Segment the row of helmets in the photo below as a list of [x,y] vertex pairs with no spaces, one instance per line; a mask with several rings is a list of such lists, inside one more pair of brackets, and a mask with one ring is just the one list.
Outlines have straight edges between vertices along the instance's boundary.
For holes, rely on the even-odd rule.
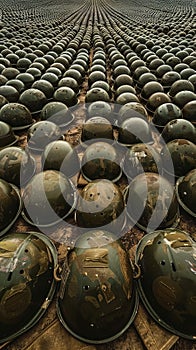
[[[134,103],[125,116],[122,109],[112,117],[109,104],[111,92],[107,82],[104,67],[106,56],[103,57],[104,40],[100,43],[100,35],[94,42],[95,53],[91,67],[89,86],[85,101],[87,103],[99,100],[101,103],[89,106],[87,113],[89,118],[83,126],[81,141],[83,145],[97,136],[96,142],[85,149],[81,172],[90,183],[83,189],[81,198],[91,201],[90,210],[82,207],[83,203],[78,201],[81,210],[76,215],[77,225],[84,227],[84,232],[66,256],[62,272],[57,304],[57,310],[60,321],[70,333],[79,339],[91,343],[104,343],[117,338],[130,326],[134,319],[138,308],[138,292],[148,311],[160,325],[180,336],[190,339],[195,339],[195,243],[188,234],[178,229],[166,227],[176,225],[180,219],[176,195],[183,208],[195,217],[194,199],[195,169],[195,131],[192,114],[182,119],[174,100],[163,100],[167,104],[154,120],[154,124],[162,127],[171,122],[170,130],[172,135],[174,125],[179,136],[177,141],[171,136],[168,160],[172,156],[175,174],[178,179],[176,194],[173,194],[173,187],[165,178],[158,174],[160,157],[152,146],[151,126],[146,120],[146,110],[142,108],[136,95],[139,91],[137,81],[134,88],[131,76],[135,71],[138,63],[133,64],[129,59],[134,56],[133,63],[142,57],[149,70],[147,59],[154,49],[157,55],[160,48],[154,47],[152,42],[147,44],[148,37],[142,38],[150,52],[141,52],[147,48],[141,46],[140,30],[131,43],[132,30],[120,41],[119,34],[124,35],[119,26],[111,21],[106,27],[112,36],[117,32],[111,47],[106,47],[107,53],[115,65],[116,58],[113,45],[117,43],[119,50],[132,70],[127,79],[129,96],[121,96],[117,103],[124,105],[128,102]],[[0,292],[0,326],[1,330],[0,343],[10,340],[26,331],[38,321],[45,311],[54,294],[58,277],[58,261],[55,246],[47,236],[40,233],[12,233],[4,235],[23,210],[23,218],[41,228],[68,217],[72,213],[76,203],[76,191],[70,178],[81,167],[77,155],[66,141],[60,140],[62,132],[58,126],[64,126],[74,120],[68,111],[63,94],[63,106],[48,100],[50,94],[42,105],[37,108],[32,89],[28,87],[27,102],[32,100],[29,105],[22,103],[20,107],[17,101],[6,101],[4,117],[19,108],[18,116],[24,111],[28,117],[24,127],[29,127],[29,149],[42,151],[43,172],[35,175],[35,162],[30,154],[14,146],[1,149],[1,177],[5,177],[1,182],[2,204],[2,214],[11,220],[2,229],[2,237],[0,241],[0,280],[2,284]],[[33,39],[22,47],[34,65],[30,74],[42,72],[46,56],[50,65],[54,63],[52,56],[58,64],[49,75],[48,79],[54,89],[54,83],[71,84],[76,96],[82,81],[81,77],[87,70],[92,27],[82,27],[81,32],[84,37],[76,37],[79,29],[73,26],[67,29],[65,23],[46,24],[48,30],[37,30],[38,41]],[[159,185],[163,195],[157,209],[157,213],[169,213],[164,219],[159,230],[146,234],[138,245],[134,265],[130,260],[116,234],[124,224],[123,214],[126,200],[130,219],[136,219],[139,227],[145,231],[157,200]],[[116,163],[116,156],[122,145],[127,154],[121,167],[131,181],[123,196],[119,188],[115,183],[121,175],[120,167]],[[14,145],[17,139],[12,131],[11,126],[16,130],[22,125],[10,125],[4,118],[0,125],[3,135],[2,147]],[[119,96],[127,92],[120,80],[126,65],[123,61],[123,68],[113,67],[114,89],[120,88]],[[42,110],[43,120],[50,118],[54,113],[61,117],[59,122],[54,118],[56,125],[48,121],[33,123],[32,117]],[[133,133],[133,124],[145,131],[147,146],[140,142],[143,135],[135,140]],[[21,184],[19,171],[21,159],[24,159],[24,172],[21,176],[25,186],[22,198],[16,185]],[[118,148],[113,144],[113,130],[112,125],[115,118],[119,133]],[[144,207],[142,200],[146,191],[141,185],[145,179],[149,191],[148,206]],[[175,55],[183,48],[179,48],[176,53],[172,52],[170,62],[171,66],[179,62],[173,55],[183,61],[186,57]],[[189,51],[183,50],[191,57],[189,63],[194,65],[195,57],[193,50],[189,46]],[[41,86],[48,93],[52,87],[38,79],[40,92]],[[102,20],[108,17],[107,5],[104,3],[104,11],[98,12]],[[160,86],[149,85],[146,90],[162,93]],[[157,95],[148,107],[156,106],[162,96]],[[142,174],[142,169],[136,167],[139,159],[145,171],[150,168],[150,173]],[[67,83],[66,77],[58,76],[69,71],[72,80]],[[195,96],[191,95],[191,104],[188,115],[193,111]],[[35,35],[29,26],[27,41]],[[141,99],[145,100],[146,80],[144,90],[141,89]],[[140,220],[138,213],[145,211],[144,221]],[[183,130],[186,130],[187,140],[181,139]],[[63,168],[64,160],[73,166]],[[115,20],[120,18],[110,8]],[[45,33],[48,41],[43,44],[42,39]],[[90,213],[95,203],[95,217]],[[113,233],[104,230],[98,225],[109,228]],[[102,163],[97,155],[101,153],[104,157]],[[80,41],[82,50],[76,55]],[[96,176],[93,167],[96,169],[99,179],[91,178]],[[72,44],[64,53],[70,39]],[[12,178],[11,184],[6,180],[6,176]],[[51,39],[52,31],[58,40]],[[7,62],[4,57],[0,57],[0,62]],[[115,178],[104,179],[109,176],[115,174]],[[9,35],[4,30],[3,39]],[[9,58],[13,61],[17,58],[13,55]],[[135,110],[145,115],[136,115]],[[78,11],[78,18],[82,15],[82,11]],[[135,50],[139,57],[132,55]],[[164,27],[162,32],[170,32]],[[30,54],[38,55],[38,60],[34,57]],[[19,117],[15,114],[15,123]],[[66,173],[59,172],[60,167]],[[110,144],[104,139],[111,139]],[[41,142],[41,149],[36,147]],[[108,203],[107,210],[102,210]],[[20,34],[24,35],[24,27]],[[171,208],[168,212],[168,202]],[[166,130],[165,137],[169,136]],[[86,232],[88,226],[90,231]]]

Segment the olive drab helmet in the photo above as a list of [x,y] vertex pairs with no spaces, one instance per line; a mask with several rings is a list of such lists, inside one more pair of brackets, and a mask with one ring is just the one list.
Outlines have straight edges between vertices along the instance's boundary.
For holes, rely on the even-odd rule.
[[107,102],[103,101],[96,101],[88,105],[87,113],[89,118],[97,116],[99,117],[103,117],[107,119],[111,119],[110,118],[112,111],[111,105]]
[[164,103],[158,107],[155,111],[153,115],[152,122],[157,128],[164,128],[165,125],[169,122],[174,119],[178,119],[182,118],[182,113],[179,107],[172,103]]
[[146,308],[152,317],[162,326],[171,332],[181,337],[194,340],[196,336],[196,331],[195,327],[196,321],[195,293],[196,287],[195,270],[196,244],[190,236],[185,232],[178,229],[166,229],[152,232],[144,236],[138,245],[136,252],[136,261],[141,270],[141,276],[138,281],[139,294]]
[[58,140],[63,138],[62,133],[59,127],[55,123],[45,120],[47,121],[41,121],[37,122],[31,126],[28,130],[27,135],[27,140],[28,142],[27,147],[32,150],[38,152],[42,152],[47,144],[51,143],[50,142]]
[[89,145],[83,155],[82,162],[81,172],[84,178],[88,181],[92,181],[98,179],[106,179],[110,180],[114,182],[118,181],[122,174],[122,171],[120,165],[120,161],[117,150],[115,147],[106,142],[94,142],[93,144]]
[[129,149],[128,149],[124,157],[123,162],[123,171],[126,175],[128,178],[133,179],[133,178],[141,173],[146,172],[161,173],[162,166],[160,165],[162,164],[160,155],[157,150],[153,147],[144,143],[139,143],[134,145]]
[[15,147],[14,146],[10,147],[7,147],[1,150],[0,151],[0,177],[8,182],[13,184],[19,187],[23,186],[33,175],[35,172],[36,166],[34,158],[25,150],[19,147]]
[[32,116],[30,112],[27,107],[19,103],[11,103],[4,105],[0,110],[0,120],[5,122],[12,126],[13,127],[17,128],[30,126],[33,122]]
[[23,201],[23,210],[22,214],[24,219],[29,223],[36,226],[41,227],[45,227],[54,225],[60,222],[68,216],[74,209],[76,202],[76,191],[72,181],[60,172],[52,170],[47,170],[34,175],[30,182],[26,186],[22,195]]
[[62,274],[62,278],[57,305],[58,315],[61,322],[66,329],[75,337],[83,341],[96,344],[109,342],[120,336],[132,323],[137,311],[138,305],[138,298],[134,288],[133,269],[127,254],[119,240],[114,235],[107,231],[99,230],[93,230],[84,233],[76,242],[74,248],[69,252],[64,264]]
[[118,186],[109,180],[105,179],[99,179],[91,182],[84,187],[78,199],[78,201],[75,216],[76,223],[81,227],[95,228],[98,227],[107,227],[113,232],[115,231],[119,233],[119,231],[124,225],[125,221],[125,217],[124,213],[125,205],[123,196],[121,191]]
[[80,161],[77,153],[73,147],[69,142],[60,140],[50,142],[45,148],[42,154],[42,159],[41,157],[43,170],[56,170],[61,172],[65,175],[69,177],[73,177],[76,173],[80,171]]
[[40,119],[43,121],[43,120],[47,120],[56,124],[60,127],[63,127],[69,124],[73,121],[74,117],[67,106],[63,103],[58,101],[52,101],[48,103],[42,108],[40,115]]
[[160,175],[156,173],[146,172],[136,176],[127,187],[125,191],[125,200],[127,204],[126,208],[127,214],[131,221],[137,225],[138,227],[147,232],[160,228],[160,229],[170,227],[176,226],[179,220],[179,209],[177,199],[174,191],[174,187],[167,179]]
[[17,141],[17,136],[15,136],[12,127],[10,125],[2,121],[0,121],[0,149],[14,145]]
[[1,330],[0,337],[0,344],[12,340],[34,326],[43,315],[49,305],[54,293],[56,285],[53,275],[54,271],[57,266],[57,253],[55,247],[46,235],[39,233],[16,233],[14,232],[1,238],[0,243],[0,259],[1,263],[0,270],[0,326]]
[[12,226],[19,216],[21,212],[22,208],[22,203],[19,191],[17,187],[15,185],[11,184],[6,181],[2,179],[0,179],[0,204],[1,202],[0,209],[0,236],[6,233]]
[[95,116],[96,117],[92,117],[86,121],[83,125],[81,135],[81,142],[82,144],[86,143],[86,145],[91,143],[97,141],[97,139],[105,139],[110,140],[113,142],[114,137],[112,124],[107,119],[103,117]]
[[183,178],[183,176],[178,179],[176,183],[176,192],[178,201],[182,208],[191,215],[191,216],[196,217],[196,168],[188,172]]
[[153,143],[152,134],[150,126],[147,120],[142,119],[144,118],[136,117],[131,117],[124,120],[119,128],[118,138],[118,142],[123,145],[127,146],[131,146],[131,145],[143,142],[144,143]]
[[183,138],[192,142],[195,142],[196,140],[196,130],[193,124],[189,121],[185,119],[175,119],[173,120],[172,120],[166,124],[161,134],[161,138],[167,143],[170,141]]

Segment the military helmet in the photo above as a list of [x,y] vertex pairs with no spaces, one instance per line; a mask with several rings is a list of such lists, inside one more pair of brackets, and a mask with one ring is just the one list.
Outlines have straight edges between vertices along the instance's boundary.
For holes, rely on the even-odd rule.
[[83,155],[82,162],[81,172],[84,178],[88,181],[92,181],[98,179],[107,179],[116,182],[121,177],[122,173],[119,163],[120,163],[117,150],[116,151],[115,147],[106,142],[94,142],[93,144],[89,145]]
[[40,119],[43,120],[47,120],[56,124],[60,127],[63,127],[69,124],[73,121],[74,117],[70,110],[68,108],[64,103],[57,101],[50,101],[52,102],[48,102],[42,109],[40,115]]
[[73,89],[69,87],[65,86],[61,86],[63,87],[60,87],[55,91],[53,96],[54,98],[54,100],[64,103],[67,107],[71,107],[77,104],[78,102],[77,96]]
[[138,117],[142,118],[147,119],[148,116],[147,111],[144,106],[140,103],[136,102],[129,102],[121,107],[118,113],[118,117],[117,124],[120,126],[124,120],[125,120],[132,117]]
[[189,121],[185,119],[175,119],[173,120],[172,120],[166,124],[161,134],[162,139],[167,143],[172,140],[186,138],[184,139],[188,140],[192,142],[195,142],[196,138],[196,130],[193,124]]
[[150,113],[154,113],[157,108],[163,104],[168,103],[172,102],[171,101],[170,97],[165,93],[161,92],[154,92],[149,98],[146,104],[146,108]]
[[87,113],[89,118],[97,116],[99,117],[103,117],[107,119],[111,119],[110,118],[112,111],[111,105],[107,102],[103,101],[96,101],[88,105]]
[[2,95],[0,95],[0,108],[1,108],[6,104],[8,103],[8,100]]
[[[24,83],[20,80],[16,79],[10,79],[12,80],[8,80],[6,83],[6,85],[12,86],[20,93],[22,93],[24,91],[25,87]],[[1,106],[1,102],[0,104]]]
[[32,225],[40,227],[45,227],[53,225],[61,221],[67,217],[74,209],[76,198],[76,194],[75,189],[71,181],[64,175],[61,172],[52,170],[48,170],[36,174],[26,186],[23,193],[23,197],[24,208],[22,213],[25,220]]
[[144,236],[137,246],[136,255],[136,263],[140,266],[141,272],[141,276],[138,281],[139,293],[141,299],[151,316],[162,326],[171,332],[181,337],[194,340],[196,336],[195,324],[196,320],[195,297],[196,283],[194,271],[196,251],[196,245],[190,235],[185,232],[178,229],[167,228],[167,229],[155,231]]
[[77,153],[70,143],[66,142],[68,141],[57,140],[57,141],[50,142],[45,148],[42,154],[42,164],[43,170],[56,170],[61,172],[65,175],[69,177],[71,177],[77,173],[80,169],[80,162]]
[[100,139],[105,138],[109,140],[113,140],[113,129],[111,124],[107,119],[102,117],[97,116],[95,117],[89,118],[83,125],[82,129],[81,138],[81,142],[85,142],[89,144],[95,140],[96,139]]
[[120,105],[124,105],[131,102],[135,102],[139,103],[139,99],[136,94],[135,94],[131,92],[124,92],[120,94],[116,99],[116,103]]
[[[137,311],[138,305],[138,298],[135,291],[133,271],[130,261],[121,243],[114,235],[107,231],[99,230],[93,230],[84,233],[76,242],[74,247],[68,254],[63,267],[62,278],[57,305],[58,315],[61,322],[66,329],[75,337],[88,343],[100,344],[108,342],[113,340],[120,336],[132,323]],[[74,293],[70,292],[74,290]]]
[[8,124],[2,121],[0,121],[0,149],[6,147],[8,147],[16,143],[18,139],[17,138],[14,134],[12,127]]
[[181,77],[180,73],[179,73],[175,71],[169,71],[167,72],[162,76],[161,81],[162,86],[163,84],[164,89],[166,92],[170,90],[171,87],[174,82],[180,80],[181,78]]
[[108,226],[112,232],[114,231],[119,232],[119,229],[122,229],[124,222],[124,208],[125,206],[123,196],[120,190],[117,185],[106,179],[99,179],[91,182],[84,187],[78,200],[78,203],[76,211],[76,223],[81,227],[96,228],[94,227]]
[[28,129],[27,138],[28,143],[27,145],[29,149],[40,152],[40,151],[44,151],[43,150],[47,144],[53,141],[55,141],[59,139],[62,139],[62,134],[60,129],[57,125],[52,122],[48,121],[39,121],[34,124]]
[[194,88],[193,84],[189,81],[184,79],[181,79],[176,81],[171,85],[168,95],[169,93],[169,96],[173,98],[178,92],[186,90],[186,91],[190,91],[194,92]]
[[147,101],[152,94],[156,92],[164,92],[164,90],[162,86],[159,82],[155,81],[151,81],[147,83],[143,86],[143,87],[141,91],[141,98],[145,101]]
[[36,81],[32,84],[32,88],[37,89],[43,92],[45,95],[47,99],[51,99],[53,97],[54,89],[53,85],[48,81],[43,79],[40,79]]
[[3,85],[1,86],[0,87],[0,95],[4,96],[8,101],[9,102],[17,102],[19,98],[19,91],[18,93],[17,89],[12,86],[7,85]]
[[196,217],[196,168],[195,168],[189,172],[183,177],[183,176],[178,179],[176,184],[176,188],[177,198],[179,203],[186,212],[187,212],[194,217]]
[[193,123],[195,126],[196,122],[196,101],[194,100],[192,101],[191,101],[185,104],[182,109],[183,118],[184,118],[189,121]]
[[58,87],[62,87],[66,86],[67,87],[72,88],[72,91],[73,89],[76,94],[80,93],[79,92],[79,87],[78,83],[74,78],[70,77],[65,77],[61,79],[58,83]]
[[152,122],[153,124],[159,128],[163,128],[167,123],[174,119],[178,118],[182,118],[182,113],[180,108],[174,104],[170,102],[166,103],[164,103],[159,106],[155,111],[153,115]]
[[57,267],[57,253],[55,247],[46,235],[39,233],[32,232],[18,233],[13,232],[0,239],[0,256],[1,260],[0,283],[0,325],[1,329],[0,340],[0,344],[12,340],[34,326],[43,315],[52,299],[55,290],[56,284],[53,276],[54,272]]
[[178,107],[182,109],[187,103],[194,101],[196,101],[196,94],[194,92],[186,90],[182,91],[181,91],[176,94],[173,99],[174,102]]
[[132,117],[125,119],[121,124],[119,128],[118,138],[118,142],[126,146],[129,146],[134,144],[143,142],[144,143],[151,143],[153,142],[152,135],[149,123],[145,120],[143,118],[137,117]]
[[91,103],[97,101],[101,101],[110,102],[110,98],[108,92],[102,88],[94,87],[87,91],[85,98],[85,103]]
[[117,76],[114,81],[114,90],[116,90],[121,86],[126,84],[127,85],[133,85],[133,81],[132,77],[129,76],[131,75],[126,74],[122,74],[118,76]]
[[192,142],[188,140],[184,139],[174,139],[163,146],[161,153],[163,164],[163,168],[166,173],[171,174],[172,174],[171,164],[171,160],[172,160],[174,171],[174,176],[179,177],[183,176],[196,167],[196,145]]
[[23,127],[21,128],[26,127],[32,124],[33,122],[32,116],[28,108],[25,106],[19,103],[10,103],[3,106],[0,111],[0,120],[5,122],[12,126],[13,127],[18,128]]
[[32,88],[25,90],[20,96],[19,101],[20,103],[25,105],[30,111],[31,113],[35,113],[40,112],[44,105],[46,104],[47,100],[47,99],[45,95],[42,91],[39,90],[34,88]]
[[9,183],[6,181],[2,179],[0,179],[0,200],[1,204],[0,209],[0,236],[6,233],[12,226],[20,214],[22,208],[22,204],[21,199],[18,188],[14,185]]
[[170,227],[176,225],[179,219],[179,211],[178,204],[174,190],[173,186],[171,184],[167,179],[160,175],[156,173],[147,172],[138,175],[134,178],[126,189],[125,194],[127,205],[127,214],[131,221],[137,225],[138,227],[147,232],[154,230],[154,229]]
[[161,167],[162,161],[161,163],[161,158],[157,150],[153,147],[144,143],[137,143],[127,150],[123,162],[123,170],[127,177],[132,179],[141,173],[146,172],[150,172],[157,173],[161,172]]
[[31,155],[25,150],[19,147],[15,147],[13,146],[11,147],[7,147],[1,150],[0,151],[0,177],[8,182],[13,184],[17,186],[18,187],[23,186],[33,175],[35,171],[36,165],[35,166],[35,161]]

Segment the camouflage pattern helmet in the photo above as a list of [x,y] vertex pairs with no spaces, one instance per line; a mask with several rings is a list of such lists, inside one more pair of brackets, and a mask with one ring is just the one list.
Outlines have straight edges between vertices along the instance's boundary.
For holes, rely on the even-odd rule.
[[76,211],[76,220],[77,224],[81,227],[96,228],[94,227],[108,226],[113,233],[115,229],[117,233],[121,229],[124,224],[124,208],[125,206],[123,196],[120,190],[117,185],[106,179],[99,180],[95,180],[91,182],[84,187],[78,200],[78,203]]
[[138,298],[134,288],[133,271],[128,255],[119,240],[114,235],[107,231],[99,230],[93,230],[84,233],[76,242],[74,247],[69,253],[65,261],[62,274],[62,280],[57,305],[59,318],[63,325],[72,335],[80,340],[90,343],[99,344],[108,342],[113,340],[120,336],[130,326],[134,319],[138,308]]
[[16,143],[17,142],[17,138],[14,134],[12,127],[8,124],[2,121],[0,121],[0,149],[10,146]]
[[179,203],[185,211],[189,213],[191,216],[196,217],[196,168],[188,172],[183,178],[183,176],[178,179],[176,184],[176,188],[177,198]]
[[144,172],[149,172],[158,173],[161,169],[161,164],[162,164],[160,155],[157,150],[153,147],[144,143],[138,143],[134,145],[129,149],[128,149],[125,155],[123,163],[123,170],[126,176],[131,179]]
[[36,166],[35,161],[31,155],[25,150],[19,147],[15,147],[14,146],[10,147],[7,147],[1,150],[0,151],[0,178],[1,178],[19,187],[23,186],[33,175],[35,171]]
[[47,170],[34,175],[33,177],[24,189],[23,196],[22,195],[24,206],[22,214],[25,220],[32,225],[40,227],[50,226],[62,221],[64,219],[74,210],[76,199],[76,192],[71,180],[64,175],[60,172],[52,170]]
[[172,229],[168,229],[155,231],[144,236],[137,247],[136,256],[136,263],[139,264],[141,271],[141,276],[138,281],[139,293],[141,299],[149,313],[158,323],[169,331],[181,337],[194,340],[196,336],[196,331],[195,327],[196,321],[195,295],[196,283],[194,265],[195,267],[196,245],[190,235],[185,232],[178,229]]
[[122,173],[119,163],[120,163],[117,150],[116,151],[115,147],[106,142],[94,142],[93,144],[89,145],[83,155],[82,162],[81,172],[84,178],[88,181],[92,181],[98,179],[107,179],[116,182],[121,177]]
[[129,146],[133,145],[134,144],[143,142],[146,143],[151,143],[153,142],[152,137],[150,126],[148,122],[142,118],[138,117],[131,117],[133,118],[128,118],[123,121],[119,129],[118,140],[118,142],[124,145]]
[[178,204],[174,190],[174,189],[170,182],[165,178],[159,174],[155,173],[146,172],[138,175],[134,178],[126,189],[125,193],[125,197],[127,204],[127,215],[138,227],[147,232],[154,230],[154,229],[170,227],[176,225],[179,219],[179,211]]
[[54,271],[57,266],[57,253],[55,247],[46,235],[39,233],[17,233],[13,232],[0,239],[0,258],[1,262],[0,279],[0,326],[1,330],[0,339],[0,343],[10,341],[22,334],[35,325],[45,312],[53,296],[56,285],[53,275]]
[[175,119],[173,120],[172,120],[166,124],[161,134],[162,139],[167,143],[175,139],[186,138],[184,139],[188,140],[192,142],[195,142],[196,138],[196,130],[193,124],[189,121],[185,119]]
[[79,158],[77,153],[70,143],[66,142],[68,141],[57,140],[57,141],[50,142],[45,148],[42,154],[42,164],[43,170],[56,170],[61,172],[65,175],[69,177],[71,177],[75,175],[80,169],[80,163]]
[[22,127],[26,127],[33,123],[32,115],[27,107],[19,103],[10,103],[3,106],[0,111],[0,120],[5,122],[12,126],[13,127],[19,128]]
[[163,168],[166,173],[171,174],[172,174],[171,170],[170,161],[172,160],[173,164],[174,172],[175,177],[179,177],[183,176],[196,167],[196,145],[192,142],[188,140],[184,139],[177,139],[170,141],[162,147],[161,153],[163,164]]
[[1,202],[0,211],[0,236],[6,233],[12,226],[20,214],[22,207],[22,203],[20,195],[18,188],[14,185],[9,183],[6,181],[2,179],[0,179],[0,204]]

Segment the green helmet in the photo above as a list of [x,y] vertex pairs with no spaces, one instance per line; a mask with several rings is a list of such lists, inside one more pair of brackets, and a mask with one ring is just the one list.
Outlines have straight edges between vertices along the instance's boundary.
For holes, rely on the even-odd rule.
[[186,138],[184,139],[188,140],[192,142],[195,142],[196,138],[196,130],[193,124],[189,121],[185,119],[175,119],[173,120],[172,120],[166,124],[161,134],[162,139],[167,143],[175,139]]
[[43,92],[45,95],[47,99],[51,99],[53,97],[54,89],[53,85],[48,81],[43,79],[40,79],[36,81],[32,84],[32,88],[37,89]]
[[136,253],[136,262],[140,267],[141,271],[141,275],[138,281],[139,293],[141,299],[151,316],[162,326],[171,332],[181,337],[194,340],[196,336],[196,331],[195,327],[196,321],[195,294],[196,287],[195,268],[196,244],[188,234],[178,229],[166,229],[153,232],[145,235],[139,243]]
[[95,142],[88,146],[83,156],[82,160],[82,164],[81,171],[84,178],[88,181],[92,181],[98,179],[107,179],[116,182],[121,177],[122,173],[121,169],[119,164],[120,162],[117,151],[113,146],[108,143],[104,142]]
[[14,185],[9,183],[6,181],[2,179],[0,179],[0,200],[1,204],[0,209],[0,236],[6,233],[12,226],[20,214],[22,208],[22,204],[21,199],[18,188]]
[[71,87],[64,86],[62,87],[60,87],[55,91],[53,96],[55,100],[64,103],[67,107],[71,107],[77,104],[78,102],[77,96],[73,89],[69,88]]
[[8,100],[2,95],[0,95],[0,108],[1,108],[6,104],[8,103]]
[[39,121],[32,125],[28,130],[27,137],[28,145],[27,145],[29,149],[39,152],[43,150],[47,144],[53,141],[55,141],[62,138],[62,134],[60,129],[57,125],[52,122],[48,121]]
[[159,106],[154,112],[152,120],[153,124],[159,128],[163,128],[167,123],[174,119],[178,118],[182,118],[182,113],[179,107],[172,103],[171,103],[167,102],[169,103],[164,103]]
[[22,127],[26,127],[33,123],[32,115],[27,107],[19,103],[10,103],[3,106],[0,111],[0,120],[5,122],[12,126],[13,127],[19,128]]
[[125,155],[123,163],[123,170],[125,174],[128,178],[132,179],[141,173],[145,172],[149,172],[158,173],[161,169],[161,158],[157,150],[153,147],[144,143],[138,143],[134,145],[129,149],[128,149]]
[[8,124],[2,121],[0,121],[0,149],[10,146],[16,143],[17,142],[17,138],[14,134],[12,127]]
[[108,94],[106,90],[105,90],[101,88],[95,87],[93,88],[92,88],[88,91],[87,92],[85,98],[85,103],[91,103],[97,101],[101,101],[110,102],[109,94]]
[[164,169],[166,173],[171,174],[171,169],[170,165],[171,159],[173,163],[174,173],[176,177],[178,177],[183,176],[196,167],[196,145],[192,142],[188,140],[184,139],[176,139],[171,141],[170,141],[165,145],[163,147],[161,151],[162,160],[163,164],[163,169]]
[[113,140],[114,136],[113,135],[113,129],[111,124],[107,119],[102,117],[97,116],[89,119],[83,124],[81,136],[81,142],[91,143],[95,141],[95,139],[102,139],[107,138],[105,139]]
[[58,140],[56,141],[50,142],[45,148],[42,154],[42,164],[43,170],[56,170],[61,172],[65,175],[69,177],[71,177],[77,173],[80,169],[80,163],[79,158],[76,151],[75,150],[67,141]]
[[160,175],[156,173],[152,173],[143,173],[138,175],[134,178],[126,189],[125,194],[127,205],[127,215],[138,227],[147,232],[151,231],[158,228],[163,228],[170,227],[177,224],[179,217],[179,212],[178,203],[174,192],[174,188],[169,181]]
[[144,143],[151,143],[153,142],[152,137],[150,126],[148,122],[142,118],[138,117],[132,117],[125,119],[122,123],[119,129],[118,140],[118,142],[126,146],[130,146],[134,144],[143,142]]
[[3,85],[1,86],[0,87],[0,95],[4,96],[8,101],[9,102],[17,102],[19,98],[19,91],[18,93],[17,89],[12,86],[7,85]]
[[186,212],[187,212],[194,217],[196,217],[196,168],[189,172],[183,177],[181,177],[177,180],[176,187],[177,198],[179,203]]
[[121,107],[118,113],[118,118],[117,122],[118,126],[121,126],[122,122],[126,119],[133,117],[140,117],[146,119],[147,119],[148,115],[146,110],[144,106],[140,103],[136,102],[129,102]]
[[180,80],[175,81],[172,85],[169,91],[169,96],[173,98],[178,92],[183,91],[185,90],[194,92],[194,88],[193,84],[189,81],[184,79],[180,79]]
[[191,101],[184,105],[184,106],[182,110],[183,118],[184,118],[191,122],[195,125],[196,125],[196,101]]
[[44,105],[46,104],[47,100],[45,94],[41,91],[37,89],[31,88],[30,88],[26,90],[20,95],[19,101],[20,103],[25,105],[30,111],[32,113],[36,113],[40,112]]
[[75,337],[88,343],[100,344],[108,342],[113,340],[120,336],[130,326],[134,319],[138,308],[138,298],[134,287],[133,270],[129,259],[121,243],[114,235],[107,231],[99,230],[93,230],[85,233],[76,241],[75,246],[68,254],[63,267],[62,278],[57,305],[58,315],[61,322],[66,329]]
[[151,113],[154,113],[158,107],[162,105],[162,104],[169,103],[171,102],[170,98],[166,93],[160,92],[154,92],[149,98],[146,105],[146,109]]
[[183,109],[184,106],[190,102],[195,101],[196,99],[196,94],[194,92],[186,90],[182,91],[181,91],[176,94],[173,99],[174,103],[180,108]]
[[159,82],[155,81],[149,81],[151,82],[147,82],[143,87],[141,91],[141,98],[145,101],[147,101],[153,93],[158,92],[164,92],[164,90],[162,86]]
[[42,108],[40,115],[41,120],[48,120],[56,124],[60,127],[64,127],[72,122],[74,118],[73,114],[69,111],[68,107],[63,103],[58,101],[52,101],[48,103]]
[[22,213],[25,220],[32,225],[43,227],[53,225],[60,222],[68,216],[74,209],[76,198],[76,194],[75,189],[71,181],[64,175],[60,172],[52,170],[48,170],[36,174],[26,186],[23,193],[23,198],[24,208]]
[[0,256],[1,260],[0,283],[0,326],[1,330],[0,339],[0,344],[12,340],[34,326],[43,315],[52,299],[56,285],[53,275],[54,271],[57,266],[57,253],[55,247],[45,234],[37,233],[17,233],[13,232],[0,239]]
[[124,224],[124,201],[123,196],[120,190],[117,185],[106,179],[100,180],[95,180],[88,184],[84,187],[79,198],[76,213],[76,220],[77,224],[81,227],[87,227],[91,228],[104,226],[107,225],[110,229],[112,231],[116,230],[118,233]]
[[0,178],[1,178],[17,186],[18,187],[23,186],[33,175],[35,171],[36,165],[35,166],[35,161],[32,156],[23,149],[19,147],[15,147],[13,146],[11,147],[7,147],[1,150],[0,151]]
[[109,103],[102,101],[96,101],[90,104],[89,104],[87,112],[89,118],[96,117],[94,116],[103,117],[107,119],[110,119],[110,116],[112,112],[111,105]]

